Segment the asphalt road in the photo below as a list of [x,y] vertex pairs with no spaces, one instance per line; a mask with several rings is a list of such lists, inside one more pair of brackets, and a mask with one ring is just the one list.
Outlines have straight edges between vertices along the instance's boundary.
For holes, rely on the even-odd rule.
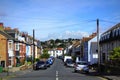
[[91,72],[90,74],[76,73],[72,72],[74,71],[73,68],[67,68],[64,66],[62,61],[58,59],[55,59],[55,61],[53,65],[49,68],[48,68],[45,70],[39,70],[35,71],[31,70],[26,72],[23,74],[23,73],[20,75],[18,75],[10,79],[11,80],[106,80],[100,77],[91,75]]

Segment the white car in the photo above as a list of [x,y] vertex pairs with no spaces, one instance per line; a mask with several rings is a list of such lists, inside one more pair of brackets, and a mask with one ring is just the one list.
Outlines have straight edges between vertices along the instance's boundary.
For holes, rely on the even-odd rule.
[[86,61],[78,61],[80,62],[76,62],[74,68],[74,72],[81,71],[82,72],[89,73],[89,69],[88,64]]

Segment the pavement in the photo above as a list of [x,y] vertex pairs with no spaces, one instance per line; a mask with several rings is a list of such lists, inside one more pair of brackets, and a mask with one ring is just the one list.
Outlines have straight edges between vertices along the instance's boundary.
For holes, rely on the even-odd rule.
[[[7,80],[11,77],[13,77],[26,74],[27,73],[32,71],[32,69],[20,70],[20,67],[12,67],[14,68],[10,68],[9,71],[10,72],[4,72],[0,73],[0,80]],[[99,75],[98,73],[93,71],[94,72],[90,73],[92,75],[99,76],[108,80],[120,80],[120,75],[102,75],[104,74]]]
[[90,73],[91,76],[98,76],[108,80],[120,80],[120,75],[116,75],[104,74],[100,73],[102,74],[100,74],[94,70],[91,70]]
[[24,70],[20,70],[20,67],[15,67],[9,68],[9,71],[8,72],[4,72],[0,73],[0,80],[9,80],[10,77],[16,77],[14,76],[24,75],[24,74],[32,71],[31,67],[29,65],[29,68]]
[[120,80],[120,75],[116,76],[118,75],[114,76],[116,75],[112,76],[113,75],[107,76],[108,75],[104,76],[100,76],[108,80]]

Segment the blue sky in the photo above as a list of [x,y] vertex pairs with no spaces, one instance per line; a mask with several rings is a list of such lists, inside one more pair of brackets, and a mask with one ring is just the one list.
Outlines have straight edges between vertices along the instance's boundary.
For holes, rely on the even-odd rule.
[[97,18],[100,19],[100,31],[101,33],[105,31],[110,28],[116,24],[120,22],[120,9],[119,11],[120,0],[0,0],[0,22],[3,22],[5,26],[8,26],[12,28],[17,28],[21,31],[23,31],[28,32],[31,36],[32,34],[32,30],[35,29],[35,34],[36,38],[43,41],[44,40],[54,39],[58,38],[62,39],[67,38],[82,38],[83,36],[87,36],[96,31],[96,20]]

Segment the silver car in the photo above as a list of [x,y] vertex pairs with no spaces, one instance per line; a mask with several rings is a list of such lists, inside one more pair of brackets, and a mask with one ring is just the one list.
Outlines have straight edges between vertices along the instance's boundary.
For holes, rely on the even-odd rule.
[[89,69],[88,64],[86,61],[78,61],[80,62],[76,62],[74,68],[74,72],[78,72],[79,71],[87,73],[89,73]]

